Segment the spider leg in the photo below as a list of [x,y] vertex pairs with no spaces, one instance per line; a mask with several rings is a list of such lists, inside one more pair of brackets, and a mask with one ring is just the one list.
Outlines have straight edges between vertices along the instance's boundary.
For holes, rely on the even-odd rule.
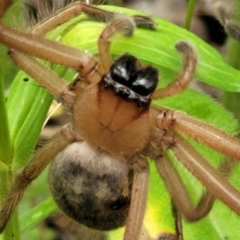
[[13,50],[9,50],[9,54],[11,58],[19,68],[20,68],[24,71],[36,81],[43,87],[46,89],[59,100],[61,100],[64,105],[68,106],[72,105],[76,97],[76,94],[71,91],[68,90],[67,85],[63,80],[52,71],[43,65],[32,57],[23,53]]
[[194,207],[188,194],[180,177],[178,173],[168,158],[165,153],[161,158],[154,160],[158,171],[166,186],[168,190],[176,208],[180,210],[180,211],[188,221],[196,221],[202,218],[208,214],[213,204],[215,197],[211,193],[207,191],[204,193],[196,207]]
[[228,182],[226,178],[211,166],[194,148],[177,133],[173,136],[169,136],[171,129],[173,129],[186,135],[230,157],[240,159],[240,140],[234,138],[219,130],[200,121],[190,117],[180,112],[162,109],[154,106],[155,109],[161,109],[160,114],[152,111],[152,113],[156,121],[151,123],[160,129],[167,131],[166,135],[162,141],[163,145],[165,144],[167,149],[169,146],[169,141],[172,142],[170,146],[174,153],[184,166],[195,176],[200,180],[203,184],[214,196],[218,198],[238,214],[240,214],[240,193]]
[[172,209],[172,214],[174,218],[175,226],[175,232],[176,234],[172,237],[176,237],[172,239],[175,240],[184,240],[183,233],[182,219],[182,215],[181,213],[176,206],[173,201],[171,201]]
[[[44,35],[51,30],[65,22],[77,16],[81,13],[85,13],[86,14],[90,17],[98,21],[106,22],[110,22],[117,16],[127,16],[125,15],[108,11],[89,5],[82,3],[78,2],[74,2],[59,11],[53,14],[49,18],[45,20],[41,23],[35,26],[31,29],[31,32],[38,35]],[[137,15],[133,15],[132,18],[136,25],[137,26],[142,27],[146,27],[154,29],[156,28],[156,24],[148,17]]]
[[78,2],[75,2],[71,4],[66,6],[65,8],[61,9],[55,13],[51,14],[52,15],[39,24],[30,29],[32,33],[39,35],[44,35],[56,27],[81,14],[81,13],[85,13],[86,14],[90,17],[96,20],[106,22],[112,19],[114,14],[113,12],[106,11],[102,9],[93,6]]
[[135,28],[135,24],[132,17],[124,15],[118,14],[115,19],[112,20],[109,25],[106,26],[99,37],[98,42],[100,68],[103,68],[103,72],[108,72],[112,63],[111,59],[110,50],[110,43],[109,39],[117,32],[121,32],[125,35],[130,37],[133,33]]
[[[58,64],[60,64],[68,67],[72,67],[80,70],[86,66],[89,66],[91,62],[92,57],[88,54],[83,51],[78,50],[74,48],[68,47],[50,40],[38,37],[31,34],[19,31],[11,28],[7,26],[0,23],[0,42],[11,48],[15,49],[24,53]],[[92,67],[91,65],[91,70],[95,65],[95,60]]]
[[6,1],[1,1],[0,6],[0,19],[6,11],[8,9],[12,2],[10,1],[12,0],[4,0]]
[[47,39],[42,38],[36,35],[41,33],[45,33],[51,30],[54,26],[62,23],[68,20],[68,16],[64,18],[65,14],[59,12],[59,16],[55,21],[52,17],[44,22],[31,29],[33,33],[28,33],[17,30],[0,23],[0,42],[11,48],[15,49],[26,54],[30,55],[58,64],[74,68],[80,71],[83,70],[82,76],[89,74],[95,67],[96,63],[92,56],[83,51],[60,44]]
[[240,216],[240,193],[228,182],[226,177],[221,174],[208,163],[193,147],[178,134],[175,134],[174,139],[174,143],[171,148],[179,160],[193,175],[199,179],[203,184],[214,196],[218,198],[236,213]]
[[192,117],[191,117],[184,113],[179,111],[175,111],[167,110],[163,108],[157,106],[153,106],[154,110],[158,109],[162,112],[157,114],[152,112],[156,117],[157,121],[152,124],[156,124],[158,128],[165,129],[169,129],[173,128],[178,131],[194,139],[199,142],[204,144],[234,159],[240,159],[240,140],[229,135],[221,131],[216,128],[205,123]]
[[77,140],[77,137],[73,130],[70,124],[63,127],[61,131],[57,133],[39,150],[36,153],[30,161],[24,168],[21,173],[17,175],[13,184],[9,192],[3,202],[0,213],[0,233],[2,232],[6,225],[14,209],[20,201],[26,189],[34,179],[38,177],[40,174],[54,157],[56,156],[58,152],[65,148],[68,144]]
[[127,220],[124,236],[124,240],[140,239],[139,238],[141,232],[144,215],[146,207],[148,189],[149,181],[149,167],[147,162],[146,159],[141,159],[144,164],[143,166],[142,166],[138,169],[134,168],[134,177],[133,181],[131,198],[131,202],[128,215]]
[[[136,15],[132,16],[123,15],[123,14],[112,13],[111,16],[111,20],[109,24],[104,29],[99,37],[98,41],[98,45],[100,64],[99,68],[104,72],[108,72],[112,64],[110,52],[110,43],[109,39],[115,34],[119,32],[126,36],[132,36],[135,28],[136,26],[143,27],[155,28],[155,24],[150,18],[143,16]],[[108,16],[110,13],[112,12],[108,12]]]
[[179,41],[175,46],[176,49],[182,54],[183,58],[184,65],[182,73],[178,76],[176,80],[175,80],[164,88],[160,88],[155,90],[152,96],[152,99],[156,99],[163,98],[178,94],[182,92],[189,84],[192,80],[194,75],[197,63],[197,57],[191,45],[186,42],[182,41]]

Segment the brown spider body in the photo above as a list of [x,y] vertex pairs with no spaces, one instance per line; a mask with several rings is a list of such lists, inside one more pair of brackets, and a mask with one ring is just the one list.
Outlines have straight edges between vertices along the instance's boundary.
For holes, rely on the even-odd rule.
[[[129,166],[131,163],[130,157],[140,153],[146,146],[149,142],[151,130],[150,117],[150,101],[140,107],[136,101],[130,101],[129,97],[121,94],[117,94],[116,91],[121,88],[121,91],[131,91],[131,89],[117,83],[114,78],[110,80],[119,87],[112,88],[105,84],[105,75],[100,81],[89,86],[77,97],[72,109],[73,123],[75,130],[85,141],[72,144],[58,154],[51,164],[50,179],[51,190],[59,208],[71,218],[91,228],[102,230],[109,230],[117,228],[125,224],[129,209],[131,196],[132,176]],[[125,66],[118,66],[116,62],[121,62],[122,56],[114,63],[120,70],[125,72],[129,75],[128,82],[139,72],[137,71],[145,68],[129,69]],[[152,93],[156,86],[158,74],[152,75],[151,73],[146,76],[151,77],[151,81],[154,85],[148,95]],[[74,86],[71,86],[71,90],[74,94]],[[140,80],[145,77],[140,74]],[[134,135],[138,137],[133,141]],[[127,58],[132,58],[132,56],[127,56]],[[131,93],[135,96],[135,91]],[[77,83],[75,83],[78,91]]]
[[[72,122],[64,127],[49,140],[32,158],[29,162],[17,176],[1,208],[0,215],[0,232],[3,231],[14,209],[20,201],[27,187],[43,170],[52,161],[49,178],[51,190],[56,202],[66,215],[78,222],[95,229],[108,230],[126,225],[124,240],[136,240],[140,237],[147,197],[149,178],[149,169],[147,157],[151,157],[168,190],[177,209],[190,221],[195,221],[207,215],[217,197],[240,216],[240,194],[234,187],[230,185],[226,178],[210,165],[180,134],[186,135],[232,158],[240,159],[240,141],[209,125],[180,112],[167,109],[151,104],[151,99],[157,99],[179,94],[188,86],[192,79],[197,65],[197,57],[194,49],[189,43],[182,41],[175,44],[176,49],[183,57],[183,70],[173,82],[161,89],[156,89],[159,75],[157,70],[150,66],[142,66],[135,57],[125,54],[112,63],[109,46],[109,39],[118,31],[128,36],[132,34],[136,26],[141,26],[155,28],[155,23],[151,19],[141,16],[127,16],[106,11],[77,2],[55,15],[27,33],[15,30],[0,23],[0,42],[11,48],[9,55],[15,63],[59,100],[71,113]],[[110,21],[98,38],[99,64],[87,53],[48,40],[36,35],[43,34],[81,12],[105,21]],[[206,191],[195,208],[184,187],[181,179],[165,152],[167,149],[171,149],[176,158],[205,186]],[[79,74],[75,81],[69,85],[36,60],[32,56],[44,59],[48,61],[76,68]],[[226,167],[224,161],[219,171]],[[225,175],[230,174],[230,168]]]
[[[50,185],[53,196],[60,209],[68,216],[76,221],[94,229],[103,230],[111,230],[119,227],[125,224],[129,209],[131,196],[132,177],[131,170],[129,170],[130,158],[143,150],[149,142],[151,130],[150,117],[150,101],[142,106],[138,106],[136,101],[129,102],[129,98],[115,93],[114,89],[104,86],[104,77],[97,83],[91,84],[79,95],[74,103],[72,111],[74,129],[85,141],[71,144],[58,154],[51,164],[50,177]],[[74,85],[70,89],[74,94]],[[122,90],[127,86],[121,85]],[[134,135],[138,137],[133,141]]]

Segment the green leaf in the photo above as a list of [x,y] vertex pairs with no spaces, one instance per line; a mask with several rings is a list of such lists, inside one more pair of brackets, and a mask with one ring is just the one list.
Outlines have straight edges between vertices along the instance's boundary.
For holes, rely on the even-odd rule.
[[11,126],[10,133],[13,144],[14,149],[13,166],[19,167],[25,164],[29,159],[35,147],[42,128],[43,122],[45,121],[46,115],[53,98],[47,91],[40,86],[32,79],[23,72],[19,72],[15,79],[10,91],[7,103],[8,114],[9,120],[9,125]]
[[20,229],[22,232],[33,227],[45,219],[57,210],[57,207],[53,199],[51,198],[50,198],[46,200],[37,205],[37,206],[29,211],[23,216],[20,219]]
[[2,72],[0,67],[0,110],[1,108],[0,115],[1,122],[0,127],[0,163],[8,165],[10,163],[12,155],[11,143],[10,142],[9,129],[8,118],[6,108],[6,103],[4,93],[4,86]]

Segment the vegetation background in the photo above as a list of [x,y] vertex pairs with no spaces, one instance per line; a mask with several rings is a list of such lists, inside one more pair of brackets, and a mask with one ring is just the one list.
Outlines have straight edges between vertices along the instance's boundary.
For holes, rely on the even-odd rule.
[[[231,134],[237,134],[239,130],[239,125],[236,119],[240,119],[239,103],[240,77],[239,66],[239,42],[233,39],[223,38],[221,43],[214,41],[209,33],[207,22],[203,16],[214,17],[211,5],[217,2],[224,5],[224,1],[176,1],[172,4],[165,0],[157,1],[110,1],[106,4],[116,5],[113,7],[106,5],[102,8],[114,11],[125,11],[131,14],[135,13],[134,10],[121,9],[116,6],[130,7],[147,12],[152,16],[161,16],[176,24],[156,18],[158,25],[157,30],[137,29],[133,37],[129,38],[118,35],[112,39],[112,50],[113,58],[123,53],[122,49],[137,56],[142,62],[149,63],[160,69],[161,75],[160,87],[164,86],[174,79],[175,75],[181,70],[181,58],[174,48],[175,43],[180,40],[187,40],[195,46],[199,56],[199,63],[196,75],[197,80],[192,87],[179,96],[161,100],[154,103],[168,108],[182,110],[195,117],[214,125]],[[66,121],[66,116],[55,114],[47,128],[43,132],[41,129],[53,97],[31,80],[26,83],[23,79],[29,78],[25,73],[21,72],[12,64],[7,55],[7,49],[1,45],[0,54],[0,118],[2,123],[0,127],[0,195],[4,196],[16,172],[27,163],[38,141],[40,146],[58,127]],[[47,182],[48,169],[47,168],[35,182],[27,190],[18,210],[14,214],[4,234],[0,235],[0,240],[39,239],[50,240],[79,239],[79,226],[69,221],[60,214],[56,214],[57,208],[50,195],[49,188]],[[238,226],[240,221],[238,216],[217,200],[209,216],[196,223],[188,223],[183,218],[183,232],[186,240],[197,239],[239,239],[240,233]],[[155,238],[162,233],[174,233],[174,219],[171,212],[171,202],[166,190],[153,165],[151,172],[151,181],[148,205],[144,225],[148,232]],[[104,24],[90,20],[83,16],[79,16],[54,30],[47,36],[54,40],[60,37],[63,43],[82,49],[87,50],[93,54],[97,53],[96,41]],[[195,203],[204,190],[200,183],[179,164],[175,162]],[[22,0],[15,0],[4,16],[2,21],[11,26],[25,28],[18,19],[22,19]],[[214,165],[218,166],[222,160],[223,156],[192,141],[191,143]],[[45,63],[66,80],[71,79],[75,71],[58,66],[53,66]],[[234,186],[239,187],[239,167],[236,163],[230,179]],[[234,13],[234,9],[239,9],[240,1],[238,0],[230,11],[230,19],[240,23],[240,15]],[[110,232],[108,239],[121,239],[122,230]],[[174,24],[190,27],[194,34]],[[105,236],[100,234],[97,239],[101,239]],[[230,111],[225,110],[222,105],[226,106]],[[198,34],[204,41],[195,35]],[[222,32],[225,30],[218,26]],[[42,137],[39,141],[40,131]],[[218,33],[214,33],[215,38]]]

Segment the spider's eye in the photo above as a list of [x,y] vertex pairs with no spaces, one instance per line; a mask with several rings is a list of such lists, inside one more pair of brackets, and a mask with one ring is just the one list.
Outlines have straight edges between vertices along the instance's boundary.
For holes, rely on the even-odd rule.
[[132,78],[133,78],[131,89],[142,96],[147,96],[153,92],[157,85],[158,81],[158,72],[155,68],[151,67],[147,67],[137,71]]
[[131,87],[131,75],[137,71],[137,65],[136,67],[137,60],[135,57],[128,54],[125,54],[115,61],[111,67],[110,71],[111,77],[113,80],[128,87]]

